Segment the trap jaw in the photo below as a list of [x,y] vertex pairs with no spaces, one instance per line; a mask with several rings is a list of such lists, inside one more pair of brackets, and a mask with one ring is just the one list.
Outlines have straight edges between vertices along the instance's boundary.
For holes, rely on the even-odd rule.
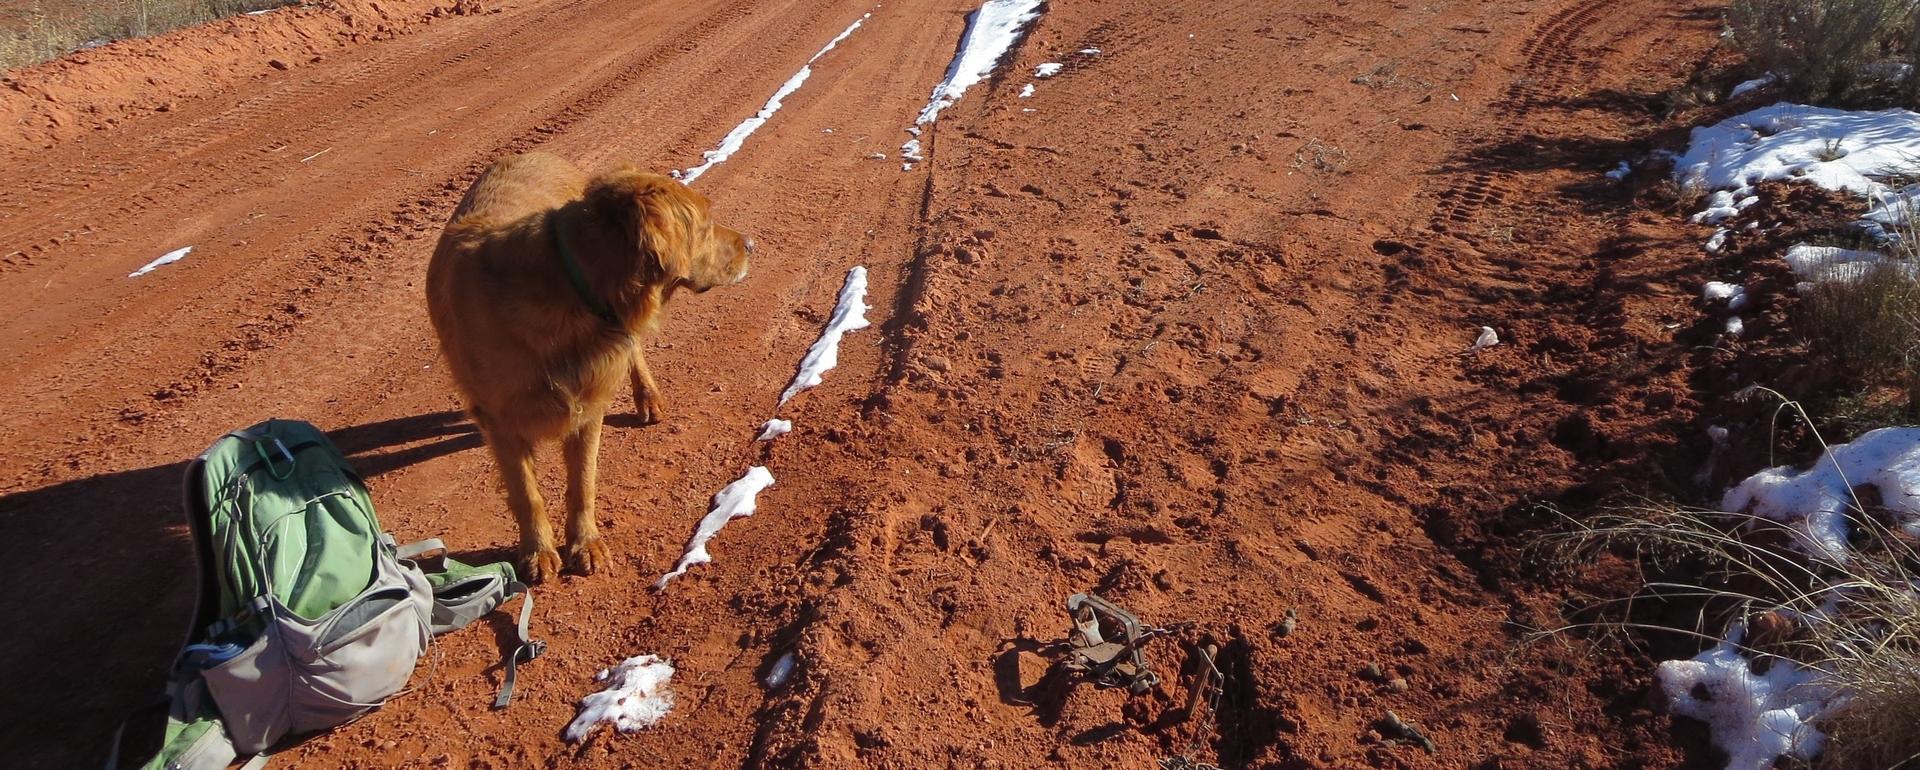
[[1066,668],[1084,674],[1100,687],[1124,687],[1133,695],[1144,694],[1158,684],[1160,678],[1147,667],[1141,648],[1150,639],[1167,633],[1167,629],[1146,627],[1131,613],[1092,593],[1079,593],[1068,598],[1066,608],[1073,622],[1068,641],[1069,649],[1065,664]]

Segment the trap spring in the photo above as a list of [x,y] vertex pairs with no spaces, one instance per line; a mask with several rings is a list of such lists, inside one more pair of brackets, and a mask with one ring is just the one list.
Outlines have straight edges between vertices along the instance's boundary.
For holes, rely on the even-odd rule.
[[1143,644],[1153,638],[1171,633],[1171,629],[1145,626],[1131,613],[1094,594],[1084,593],[1070,596],[1065,606],[1072,619],[1073,626],[1069,633],[1066,668],[1085,674],[1101,687],[1124,687],[1134,695],[1148,693],[1159,681],[1158,676],[1148,668],[1141,651]]

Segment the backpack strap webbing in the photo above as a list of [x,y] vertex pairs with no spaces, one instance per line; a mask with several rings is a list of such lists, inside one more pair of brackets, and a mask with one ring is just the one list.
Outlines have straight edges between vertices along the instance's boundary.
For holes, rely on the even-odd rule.
[[546,647],[546,641],[531,641],[528,627],[533,607],[533,596],[525,584],[516,581],[508,585],[509,594],[517,593],[523,598],[516,628],[519,645],[505,660],[502,685],[493,705],[495,710],[507,708],[511,701],[517,678],[517,669],[519,664],[532,661],[543,653]]

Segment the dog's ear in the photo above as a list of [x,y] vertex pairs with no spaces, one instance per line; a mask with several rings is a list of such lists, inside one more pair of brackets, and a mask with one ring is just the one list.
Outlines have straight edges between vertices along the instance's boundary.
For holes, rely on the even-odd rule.
[[694,214],[681,183],[670,178],[624,167],[594,180],[587,193],[587,202],[598,217],[614,227],[631,247],[639,274],[647,284],[662,285],[689,280],[691,267],[690,252]]

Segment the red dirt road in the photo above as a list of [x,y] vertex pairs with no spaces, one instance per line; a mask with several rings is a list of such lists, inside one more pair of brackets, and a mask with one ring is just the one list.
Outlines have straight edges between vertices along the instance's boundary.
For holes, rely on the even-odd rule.
[[[1644,103],[1680,81],[1714,41],[1712,7],[1658,0],[1055,2],[1001,72],[942,115],[923,165],[903,174],[896,154],[977,3],[528,0],[418,26],[281,71],[214,81],[160,112],[114,109],[115,127],[68,127],[0,151],[0,384],[0,556],[20,631],[1,644],[0,747],[23,768],[94,765],[116,720],[159,682],[188,610],[189,564],[177,501],[181,463],[222,432],[272,415],[316,421],[357,459],[389,529],[500,557],[515,539],[491,467],[438,362],[420,285],[437,229],[475,173],[501,154],[540,148],[596,164],[688,167],[852,20],[873,12],[739,154],[698,181],[724,220],[762,244],[746,283],[677,301],[648,354],[667,396],[668,420],[646,428],[616,414],[603,438],[599,515],[617,562],[609,573],[542,586],[536,629],[550,653],[522,671],[521,701],[494,713],[496,635],[480,627],[445,638],[411,692],[358,722],[285,751],[299,766],[1155,767],[1194,733],[1176,720],[1178,645],[1156,643],[1166,690],[1140,699],[1043,678],[1019,640],[1060,638],[1066,595],[1095,588],[1156,624],[1192,621],[1182,640],[1219,642],[1230,681],[1216,731],[1202,736],[1196,757],[1228,767],[1603,767],[1676,765],[1682,755],[1646,697],[1647,661],[1565,640],[1529,644],[1523,629],[1558,624],[1562,586],[1522,563],[1535,501],[1587,501],[1619,482],[1658,479],[1692,417],[1685,360],[1663,325],[1687,317],[1694,244],[1654,217],[1634,215],[1602,178],[1654,121]],[[598,669],[640,652],[673,658],[678,707],[659,727],[571,746],[558,737]],[[776,400],[853,264],[871,270],[874,328],[851,333],[827,382],[776,411]],[[716,560],[654,594],[712,493],[757,463],[778,482],[711,544]],[[1381,742],[1369,730],[1388,709],[1427,730],[1439,752]],[[769,694],[758,676],[787,651],[802,661],[793,682]],[[165,251],[192,245],[191,256],[136,279],[126,275]],[[1042,61],[1066,64],[1028,99],[1015,96]],[[797,429],[769,446],[751,438],[776,413]],[[1481,324],[1498,329],[1502,347],[1462,356]],[[551,500],[562,482],[551,452],[541,470]],[[1290,636],[1271,632],[1291,607],[1301,620]],[[1373,661],[1397,684],[1360,677]]]

